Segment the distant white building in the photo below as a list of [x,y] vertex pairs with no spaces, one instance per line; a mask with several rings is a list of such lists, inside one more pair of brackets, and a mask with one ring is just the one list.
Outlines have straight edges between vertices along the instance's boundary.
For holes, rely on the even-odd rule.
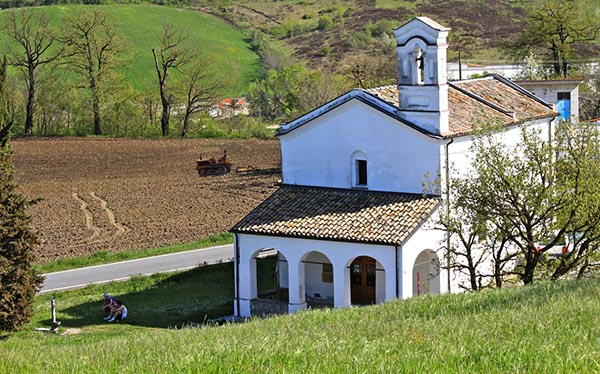
[[579,86],[583,81],[580,79],[556,79],[554,80],[514,80],[517,84],[526,89],[543,100],[554,105],[554,109],[558,111],[562,120],[568,121],[575,123],[579,123]]
[[503,64],[499,65],[487,65],[463,63],[448,63],[448,77],[449,81],[458,80],[470,79],[474,77],[481,77],[490,74],[497,74],[509,79],[513,78],[520,74],[523,68],[522,65]]
[[[231,229],[235,236],[235,290],[234,311],[236,316],[303,310],[312,305],[328,304],[337,307],[375,303],[398,298],[406,298],[426,293],[458,292],[461,279],[455,273],[441,269],[446,257],[443,243],[446,233],[433,227],[440,203],[441,196],[423,196],[422,185],[426,175],[441,175],[440,192],[447,194],[443,187],[453,164],[452,172],[462,173],[471,165],[472,127],[490,121],[503,125],[505,131],[497,135],[508,147],[520,141],[520,124],[537,127],[547,138],[553,132],[557,114],[551,105],[512,82],[499,76],[448,83],[446,55],[448,29],[426,17],[417,17],[394,31],[397,39],[398,85],[367,89],[355,89],[282,126],[280,132],[283,185]],[[258,294],[256,259],[263,251],[278,252],[278,290],[268,295]]]

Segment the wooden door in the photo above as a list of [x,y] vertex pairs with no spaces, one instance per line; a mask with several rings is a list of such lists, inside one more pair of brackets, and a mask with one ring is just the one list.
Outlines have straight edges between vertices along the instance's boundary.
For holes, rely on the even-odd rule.
[[362,256],[355,259],[350,266],[351,290],[351,304],[375,304],[376,284],[376,268],[375,261],[372,257]]

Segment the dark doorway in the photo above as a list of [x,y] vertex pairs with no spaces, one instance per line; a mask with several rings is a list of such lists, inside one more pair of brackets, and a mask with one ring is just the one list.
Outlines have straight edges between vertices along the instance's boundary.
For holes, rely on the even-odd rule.
[[351,294],[351,304],[375,304],[376,288],[376,264],[375,259],[365,256],[360,256],[353,261],[350,266]]

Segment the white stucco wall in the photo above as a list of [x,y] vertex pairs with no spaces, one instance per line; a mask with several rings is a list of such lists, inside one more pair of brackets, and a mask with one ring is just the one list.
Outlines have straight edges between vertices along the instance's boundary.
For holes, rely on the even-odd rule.
[[344,188],[352,188],[355,166],[352,162],[352,154],[358,151],[366,156],[368,164],[368,190],[422,193],[422,182],[427,172],[435,176],[439,170],[440,154],[439,141],[410,128],[357,100],[353,99],[287,134],[280,136],[281,146],[283,182],[289,184]]
[[[448,147],[450,171],[454,177],[464,177],[472,166],[474,155],[471,151],[473,136],[461,136],[453,139]],[[522,126],[511,126],[494,135],[495,140],[499,142],[503,142],[507,148],[512,149],[521,142],[522,136]],[[554,132],[555,121],[550,122],[547,118],[533,122],[527,128],[535,128],[539,133],[541,138],[548,140],[550,132]],[[443,154],[446,152],[442,146],[441,150],[442,156],[442,177],[445,178],[445,162]]]

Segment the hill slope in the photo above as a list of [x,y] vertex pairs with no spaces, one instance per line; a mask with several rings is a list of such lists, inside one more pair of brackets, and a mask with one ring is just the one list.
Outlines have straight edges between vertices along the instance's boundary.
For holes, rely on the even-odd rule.
[[[158,47],[158,38],[162,31],[162,25],[166,23],[183,28],[190,35],[186,45],[199,51],[200,57],[208,58],[219,69],[214,73],[224,81],[226,94],[239,95],[246,92],[248,83],[256,79],[260,68],[260,58],[251,51],[243,33],[220,19],[201,12],[165,7],[145,5],[66,5],[35,8],[36,11],[44,11],[49,13],[57,26],[62,23],[61,19],[66,15],[71,15],[83,8],[87,10],[99,9],[106,13],[109,19],[115,26],[117,33],[126,44],[126,49],[123,55],[124,65],[121,70],[132,85],[139,90],[158,90],[155,86],[156,74],[151,50]],[[13,10],[5,10],[0,13],[0,22],[3,22],[8,12]],[[9,38],[3,36],[2,40],[5,44]]]

